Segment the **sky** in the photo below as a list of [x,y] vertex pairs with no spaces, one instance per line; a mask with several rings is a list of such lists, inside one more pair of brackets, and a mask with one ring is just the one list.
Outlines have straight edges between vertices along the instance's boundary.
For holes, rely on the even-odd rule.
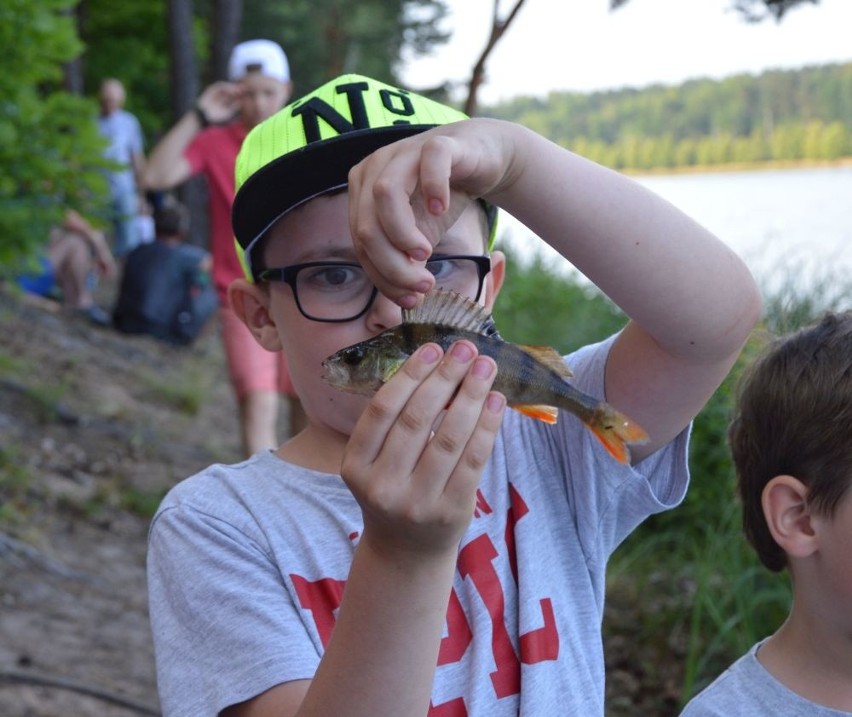
[[[527,0],[486,64],[487,77],[478,97],[481,104],[494,104],[521,95],[544,96],[555,90],[586,92],[627,87],[639,88],[658,83],[669,85],[704,77],[718,79],[741,73],[757,74],[768,69],[793,69],[811,65],[852,61],[852,0],[823,0],[817,5],[804,4],[788,12],[780,24],[772,19],[749,25],[730,9],[733,0],[632,0],[619,10],[610,13],[608,0]],[[426,57],[404,63],[400,80],[412,89],[431,87],[446,81],[463,83],[456,98],[466,95],[465,83],[487,40],[494,0],[447,0],[451,13],[443,28],[454,33],[450,42]],[[515,0],[500,0],[500,14],[505,17]]]

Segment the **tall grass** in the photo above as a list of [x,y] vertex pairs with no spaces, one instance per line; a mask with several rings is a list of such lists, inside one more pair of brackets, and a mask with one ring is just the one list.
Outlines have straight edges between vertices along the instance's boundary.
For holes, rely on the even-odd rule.
[[[826,309],[845,310],[852,304],[852,278],[827,275],[804,291],[792,268],[787,279],[764,291],[764,315],[733,370],[694,422],[689,459],[692,481],[686,500],[678,509],[650,518],[620,547],[611,560],[608,578],[611,593],[617,594],[618,609],[632,613],[629,626],[620,616],[604,621],[605,638],[620,637],[636,645],[636,671],[649,680],[659,679],[660,705],[668,705],[654,714],[677,714],[682,705],[757,641],[775,631],[786,616],[791,602],[787,574],[774,574],[763,568],[742,535],[740,507],[736,498],[735,477],[726,441],[736,383],[745,367],[774,335],[787,333],[817,320]],[[537,258],[525,263],[511,256],[510,273],[496,313],[498,327],[508,340],[551,345],[564,350],[604,337],[624,324],[624,317],[610,302],[587,285],[560,275]],[[662,694],[669,691],[673,663],[680,682],[679,700],[663,699]],[[609,705],[610,717],[618,715],[623,699]],[[635,713],[635,705],[622,713]]]
[[[818,320],[826,310],[844,310],[852,304],[852,279],[844,276],[826,276],[804,292],[793,274],[769,293],[765,291],[762,324],[755,330],[733,370],[694,423],[690,454],[691,486],[685,502],[676,510],[648,519],[613,557],[609,579],[622,580],[628,572],[648,585],[638,609],[640,618],[647,621],[647,631],[639,637],[652,642],[661,631],[680,635],[673,643],[679,647],[676,657],[682,660],[681,706],[756,642],[774,632],[786,618],[790,605],[791,596],[787,573],[773,574],[762,566],[743,536],[733,468],[725,439],[734,399],[734,389],[744,368],[773,336],[785,334]],[[670,580],[651,582],[641,576],[664,572]],[[676,589],[679,599],[658,592]]]

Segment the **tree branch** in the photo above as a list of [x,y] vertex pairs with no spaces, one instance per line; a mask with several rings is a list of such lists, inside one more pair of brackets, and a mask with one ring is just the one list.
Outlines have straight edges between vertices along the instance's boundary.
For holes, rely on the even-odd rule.
[[468,96],[464,106],[465,113],[470,116],[475,116],[478,104],[477,97],[479,88],[484,80],[485,74],[485,65],[489,55],[514,19],[526,0],[518,0],[505,20],[500,20],[498,10],[499,0],[494,0],[492,18],[492,26],[489,38],[484,49],[474,66],[469,84]]

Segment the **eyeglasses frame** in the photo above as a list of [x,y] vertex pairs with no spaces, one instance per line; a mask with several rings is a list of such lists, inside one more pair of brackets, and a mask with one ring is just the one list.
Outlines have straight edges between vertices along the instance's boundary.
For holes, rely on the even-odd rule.
[[[301,304],[296,286],[296,279],[299,272],[303,269],[315,267],[330,266],[356,267],[363,270],[363,266],[356,262],[338,261],[313,261],[281,267],[276,267],[260,269],[257,274],[256,282],[280,282],[289,285],[293,294],[297,307],[302,315],[309,320],[325,323],[344,323],[356,320],[364,315],[371,307],[378,293],[377,287],[373,286],[370,296],[364,308],[357,315],[343,319],[317,318],[306,313]],[[485,278],[491,269],[491,258],[489,254],[483,255],[434,255],[426,261],[427,266],[430,262],[454,260],[470,260],[474,262],[477,268],[478,284],[476,295],[473,300],[478,301],[482,293]]]

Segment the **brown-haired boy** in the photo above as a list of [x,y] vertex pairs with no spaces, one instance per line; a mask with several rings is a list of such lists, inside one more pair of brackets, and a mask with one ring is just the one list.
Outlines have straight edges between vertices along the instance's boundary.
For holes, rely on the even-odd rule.
[[818,323],[774,342],[744,375],[729,436],[743,508],[744,531],[762,563],[772,571],[788,570],[793,588],[793,604],[787,620],[773,635],[761,641],[686,706],[683,717],[728,717],[735,714],[776,717],[838,717],[852,714],[852,478],[852,311],[828,314]]

